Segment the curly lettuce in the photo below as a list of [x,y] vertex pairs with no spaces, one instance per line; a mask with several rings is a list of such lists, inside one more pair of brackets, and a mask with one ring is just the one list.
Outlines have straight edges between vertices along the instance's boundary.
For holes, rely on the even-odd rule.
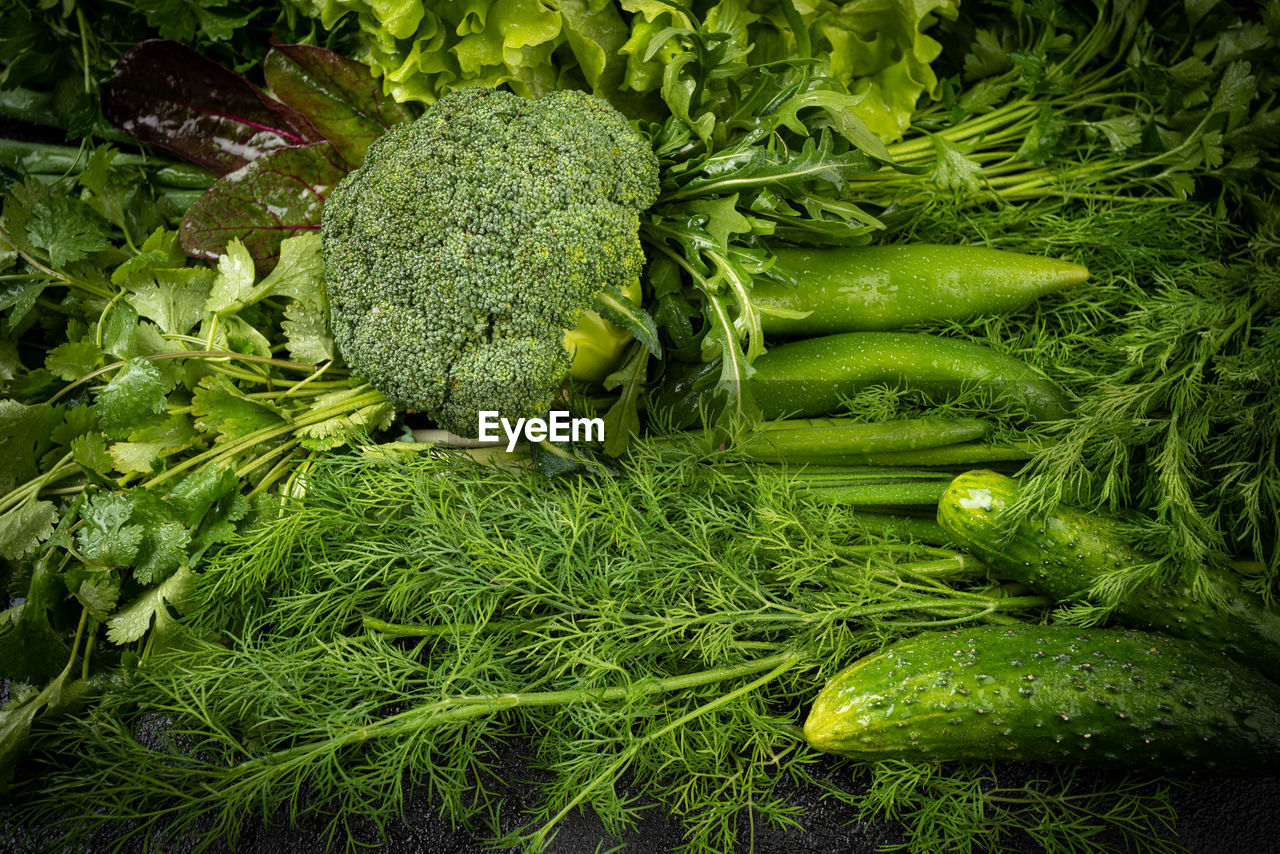
[[616,51],[627,38],[627,24],[611,0],[354,0],[293,0],[293,4],[331,30],[345,16],[354,14],[361,34],[357,57],[383,79],[385,92],[399,101],[433,102],[455,88],[504,86],[526,97],[536,97],[560,88],[582,88],[601,94],[617,89],[617,75],[611,75],[611,64],[622,67]]
[[[956,18],[958,0],[792,0],[796,14],[790,14],[783,0],[722,0],[716,3],[670,3],[665,0],[292,0],[293,4],[331,29],[346,15],[354,15],[361,31],[357,58],[371,67],[395,100],[431,103],[456,88],[504,86],[526,97],[538,97],[556,89],[581,88],[608,99],[630,115],[641,116],[662,110],[659,96],[668,68],[680,64],[687,47],[675,33],[692,25],[688,15],[698,13],[712,31],[727,34],[729,43],[754,65],[794,57],[800,43],[807,42],[818,61],[813,73],[823,87],[845,90],[861,99],[849,109],[885,142],[901,137],[920,98],[937,96],[938,80],[931,67],[942,46],[926,33],[941,17]],[[807,32],[798,39],[792,21],[802,21]]]

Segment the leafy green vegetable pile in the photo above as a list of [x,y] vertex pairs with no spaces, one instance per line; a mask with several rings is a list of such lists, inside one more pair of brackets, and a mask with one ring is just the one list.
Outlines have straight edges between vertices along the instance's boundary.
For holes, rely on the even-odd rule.
[[[286,816],[327,820],[335,845],[356,846],[365,821],[383,830],[416,791],[479,837],[539,850],[570,811],[589,807],[616,836],[654,802],[683,822],[688,851],[743,851],[759,823],[803,828],[793,789],[817,787],[859,818],[901,820],[909,850],[1000,850],[1025,833],[1050,851],[1176,850],[1169,782],[1124,750],[1125,737],[1080,716],[1065,749],[1013,730],[967,739],[995,701],[1012,722],[1085,676],[1044,672],[1044,688],[988,695],[989,682],[924,686],[953,717],[918,728],[895,683],[854,682],[864,733],[902,713],[902,760],[855,763],[816,754],[848,722],[826,713],[807,744],[799,726],[824,685],[857,658],[883,676],[895,660],[938,660],[938,629],[959,626],[971,660],[1000,655],[990,684],[1026,687],[1020,650],[1155,648],[1166,642],[1095,625],[1175,632],[1188,606],[1234,656],[1245,646],[1264,667],[1280,625],[1271,607],[1280,573],[1280,277],[1277,273],[1280,2],[884,2],[585,0],[288,4],[272,12],[233,0],[0,3],[0,111],[19,133],[0,144],[0,579],[8,597],[0,616],[0,786],[25,824],[53,826],[64,842],[235,840],[245,821]],[[1116,708],[1163,739],[1148,753],[1196,768],[1202,724],[1265,766],[1276,690],[1264,677],[1174,641],[1145,667],[1177,690],[1229,698],[1186,713],[1145,687],[1126,692]],[[487,154],[489,173],[447,176],[467,188],[459,227],[439,232],[452,279],[479,282],[447,313],[421,311],[407,327],[367,322],[362,312],[422,302],[415,230],[453,202],[421,164],[394,163],[397,140],[494,131],[459,105],[505,108],[504,134],[541,109],[575,108],[573,126]],[[464,434],[474,408],[513,392],[510,348],[540,349],[535,411],[554,404],[606,420],[602,446],[437,448],[437,425]],[[390,349],[422,346],[418,325],[435,329],[478,365],[465,388],[437,364],[397,372]],[[514,748],[545,770],[530,816],[510,816],[495,763]],[[584,202],[609,163],[648,187],[620,219]],[[526,219],[475,215],[481,197],[542,169]],[[1120,771],[1093,776],[1066,765],[1011,786],[1001,756],[1102,762]],[[471,357],[524,299],[552,319],[514,328],[498,360]],[[540,233],[526,220],[552,216],[625,234],[616,244]],[[573,294],[531,292],[521,275],[559,269]],[[1012,554],[1078,568],[1072,585],[1010,561]],[[443,175],[481,147],[431,147]],[[1044,531],[1066,523],[1093,539],[1073,552]],[[606,124],[609,154],[633,145],[637,158],[583,158]],[[340,207],[387,202],[348,234]],[[948,754],[1010,737],[1022,751]],[[407,386],[445,388],[462,404],[402,393]],[[597,363],[571,376],[565,342]],[[1113,657],[1098,663],[1099,681],[1133,663]],[[385,282],[352,272],[377,256]],[[968,482],[965,507],[934,514]],[[478,245],[515,246],[501,265]]]

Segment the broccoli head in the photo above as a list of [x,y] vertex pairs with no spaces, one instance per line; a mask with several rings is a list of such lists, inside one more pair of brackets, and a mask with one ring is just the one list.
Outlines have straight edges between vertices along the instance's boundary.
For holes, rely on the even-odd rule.
[[344,359],[397,406],[422,411],[456,434],[475,436],[479,409],[497,410],[510,418],[546,414],[574,362],[565,338],[586,317],[598,295],[609,287],[634,294],[644,259],[638,235],[639,213],[654,203],[658,190],[658,163],[647,142],[607,102],[578,91],[561,91],[534,102],[499,90],[475,88],[456,91],[435,102],[418,121],[395,126],[369,148],[364,164],[345,178],[328,197],[322,216],[323,251],[333,334]]

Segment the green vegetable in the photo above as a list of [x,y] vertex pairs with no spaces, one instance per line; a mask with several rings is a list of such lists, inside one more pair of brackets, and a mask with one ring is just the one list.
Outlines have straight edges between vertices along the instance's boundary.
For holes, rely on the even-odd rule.
[[978,315],[1010,313],[1023,309],[1037,297],[1087,281],[1089,271],[1079,264],[975,246],[904,245],[815,249],[775,248],[775,272],[796,281],[794,285],[766,279],[754,283],[753,296],[762,313],[762,328],[767,335],[806,336],[842,332],[892,330],[927,321],[941,322],[965,320]]
[[[987,470],[961,474],[950,484],[938,506],[938,521],[953,539],[987,563],[997,575],[1024,583],[1041,594],[1066,602],[1089,596],[1092,587],[1110,575],[1121,575],[1155,565],[1153,560],[1132,547],[1113,520],[1062,506],[1047,516],[1017,521],[1010,512],[1020,493],[1016,480]],[[1244,587],[1239,576],[1228,570],[1204,567],[1198,584],[1184,582],[1166,585],[1151,582],[1134,591],[1117,606],[1116,613],[1122,622],[1136,628],[1151,628],[1205,644],[1280,680],[1280,616],[1270,609],[1260,596]]]
[[[458,88],[506,85],[525,97],[540,97],[554,88],[586,89],[640,116],[663,108],[656,95],[698,51],[683,38],[701,23],[688,4],[631,0],[549,0],[545,2],[410,0],[391,4],[366,0],[290,0],[289,6],[332,29],[348,14],[359,24],[356,52],[397,100],[431,102]],[[931,66],[942,46],[927,34],[940,17],[955,18],[956,0],[892,1],[849,13],[837,4],[798,4],[787,14],[791,2],[750,3],[732,0],[697,6],[727,48],[750,56],[751,65],[759,68],[795,57],[798,43],[813,44],[814,75],[858,96],[850,102],[850,112],[886,139],[897,137],[907,126],[918,99],[937,95],[938,80]],[[710,78],[704,82],[718,102],[723,103],[726,80]]]
[[914,168],[853,176],[852,196],[902,208],[940,197],[971,205],[1088,198],[1122,205],[1138,195],[1176,202],[1192,197],[1209,201],[1220,215],[1267,221],[1271,193],[1280,181],[1273,136],[1278,48],[1274,8],[1269,3],[1174,5],[1125,0],[1056,4],[1065,8],[1052,14],[1037,4],[991,0],[962,4],[953,61],[964,70],[947,80],[942,98],[913,115],[913,128],[889,149],[895,163]]
[[[570,370],[575,354],[566,349],[566,336],[592,307],[635,308],[622,292],[638,279],[644,260],[638,235],[638,213],[652,204],[657,195],[657,162],[645,141],[606,103],[579,92],[564,91],[532,103],[508,92],[471,88],[439,100],[416,122],[397,125],[370,146],[363,166],[346,177],[325,203],[322,232],[331,321],[337,346],[347,362],[400,407],[421,410],[458,435],[476,436],[478,410],[495,410],[512,419],[546,414]],[[586,373],[598,379],[612,368],[592,353]]]
[[919,389],[933,395],[945,396],[970,388],[982,388],[994,396],[1018,403],[1035,419],[1050,420],[1066,417],[1067,406],[1059,388],[1019,361],[975,343],[913,333],[867,332],[838,334],[796,341],[774,347],[755,361],[751,387],[755,402],[767,418],[823,415],[836,409],[841,400],[868,386],[884,383]]
[[845,506],[874,506],[887,507],[907,505],[924,505],[932,507],[941,497],[950,479],[949,475],[939,472],[850,467],[816,467],[805,469],[796,476],[798,488],[820,501]]
[[[794,722],[840,662],[919,629],[1028,613],[1045,599],[992,592],[971,558],[890,538],[863,538],[843,510],[815,503],[783,472],[711,465],[705,454],[654,453],[640,441],[610,477],[548,479],[529,470],[500,469],[400,442],[321,460],[308,472],[305,497],[285,502],[212,560],[187,603],[190,646],[171,646],[150,659],[130,685],[87,716],[45,727],[22,794],[27,816],[75,815],[70,836],[127,829],[170,833],[199,828],[206,838],[223,839],[257,817],[313,815],[333,823],[338,848],[367,821],[380,827],[397,819],[409,797],[428,802],[477,835],[509,833],[525,847],[544,841],[569,811],[590,809],[616,835],[654,802],[672,810],[688,831],[691,852],[724,854],[762,820],[802,821],[789,797],[794,785],[836,791],[804,746]],[[513,826],[501,818],[507,778],[474,773],[515,744],[527,745],[549,770],[535,781]],[[135,722],[160,716],[187,735],[145,743],[133,737]],[[620,773],[635,781],[631,794],[614,788]]]
[[866,760],[905,759],[953,760],[1002,758],[1011,760],[1088,763],[1115,768],[1267,774],[1280,762],[1280,688],[1252,671],[1189,642],[1149,633],[1054,626],[984,626],[922,635],[895,644],[850,666],[830,681],[815,700],[804,726],[806,739],[814,748]]
[[[826,418],[822,419],[796,419],[764,422],[748,434],[738,437],[734,444],[735,457],[770,462],[809,463],[824,465],[842,465],[851,460],[860,462],[868,455],[935,448],[984,438],[992,431],[991,423],[976,419],[921,418],[881,422],[861,422],[850,419]],[[707,435],[699,431],[688,434],[691,438],[719,436],[714,430]]]
[[759,432],[743,441],[740,450],[747,458],[765,461],[808,461],[823,465],[841,465],[847,455],[861,455],[926,449],[984,438],[992,429],[990,423],[975,419],[922,418],[880,423],[861,423],[830,419],[796,420],[766,422]]

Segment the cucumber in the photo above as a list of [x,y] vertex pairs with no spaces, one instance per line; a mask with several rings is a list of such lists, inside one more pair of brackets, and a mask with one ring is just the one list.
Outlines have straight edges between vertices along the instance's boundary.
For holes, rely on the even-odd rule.
[[744,458],[763,462],[812,463],[823,465],[859,464],[869,455],[915,452],[983,439],[992,432],[992,425],[986,421],[964,418],[921,418],[865,423],[836,418],[800,419],[764,422],[752,435],[744,437],[737,450]]
[[1060,626],[984,626],[953,631],[926,633],[892,645],[853,664],[832,678],[816,698],[803,728],[807,742],[816,749],[867,760],[900,759],[970,760],[983,759],[1085,763],[1116,768],[1162,771],[1218,771],[1234,774],[1273,774],[1280,770],[1280,687],[1246,667],[1185,640],[1119,629],[1082,629]]
[[[967,389],[978,390],[996,399],[1008,400],[1035,420],[1045,421],[1066,418],[1070,410],[1062,388],[1023,362],[976,342],[920,333],[854,332],[792,341],[774,346],[752,363],[754,373],[749,381],[750,394],[764,419],[814,418],[840,411],[847,399],[866,388],[880,384],[918,390],[943,400]],[[723,407],[722,392],[717,391],[722,365],[718,357],[702,364],[671,364],[649,412],[662,414],[661,421],[674,430],[690,426]]]
[[[1011,478],[989,471],[973,471],[957,476],[944,493],[938,507],[938,522],[961,546],[983,560],[998,576],[1024,583],[1039,593],[1059,601],[1080,598],[1105,572],[1151,564],[1151,559],[1126,544],[1112,519],[1062,507],[1045,519],[1023,522],[1011,533],[1003,516],[1017,497],[1018,483]],[[1148,628],[1201,642],[1257,669],[1280,682],[1280,616],[1269,609],[1261,597],[1244,588],[1239,577],[1228,571],[1205,569],[1210,588],[1200,596],[1188,584],[1148,585],[1115,610],[1118,621],[1134,628]]]
[[881,384],[917,389],[945,399],[971,387],[1020,404],[1035,420],[1058,420],[1070,413],[1062,389],[1022,362],[976,342],[918,333],[866,332],[828,335],[785,343],[771,348],[752,363],[751,393],[765,418],[822,416],[838,409],[841,401],[870,386]]
[[960,321],[984,314],[1001,315],[1020,311],[1040,296],[1085,282],[1089,276],[1087,268],[1070,262],[977,246],[909,244],[814,249],[774,247],[775,271],[798,281],[795,286],[762,277],[753,282],[752,299],[763,311],[761,321],[765,335],[803,337],[852,331],[888,331],[928,321]]

